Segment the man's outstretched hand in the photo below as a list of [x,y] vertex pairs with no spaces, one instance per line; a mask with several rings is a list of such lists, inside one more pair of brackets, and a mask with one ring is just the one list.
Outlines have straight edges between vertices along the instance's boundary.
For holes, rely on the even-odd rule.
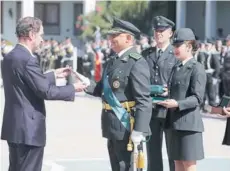
[[80,92],[84,91],[87,87],[88,86],[83,83],[84,82],[79,81],[73,84],[73,85],[75,89],[76,92]]
[[55,73],[56,78],[65,78],[71,74],[71,69],[68,65],[67,67],[61,68],[59,68],[54,71]]
[[87,88],[90,84],[90,80],[88,78],[77,72],[73,72],[73,74],[74,74],[77,81],[77,82],[81,82],[87,86]]

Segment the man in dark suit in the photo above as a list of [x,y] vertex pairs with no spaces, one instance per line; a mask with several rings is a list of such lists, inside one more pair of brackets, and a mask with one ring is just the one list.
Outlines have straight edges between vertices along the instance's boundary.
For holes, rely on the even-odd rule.
[[3,86],[4,86],[5,102],[2,128],[1,139],[7,141],[9,148],[9,161],[10,159],[9,171],[41,171],[44,148],[46,141],[46,113],[44,100],[57,100],[74,101],[75,93],[77,91],[81,91],[86,87],[81,83],[77,83],[70,85],[59,87],[55,86],[55,77],[63,77],[69,75],[65,68],[58,69],[54,72],[50,72],[44,75],[41,70],[37,59],[32,53],[40,44],[42,42],[43,28],[41,20],[33,17],[26,17],[19,20],[16,28],[16,32],[19,42],[11,52],[7,54],[3,60],[2,68]]
[[[154,33],[154,37],[156,41],[156,47],[152,47],[145,50],[142,53],[149,65],[151,78],[151,84],[154,85],[167,86],[168,81],[174,65],[176,64],[177,60],[174,55],[173,48],[174,47],[170,44],[170,40],[173,34],[172,29],[174,27],[174,23],[170,20],[162,16],[156,16],[153,21]],[[166,145],[168,151],[170,143],[171,130],[164,129],[167,128],[167,109],[159,105],[153,104],[152,117],[150,124],[152,135],[149,140],[147,144],[148,160],[148,171],[163,171],[162,145],[163,136],[163,132],[165,133]],[[174,161],[169,158],[170,171],[174,171]],[[165,96],[168,93],[166,92]]]

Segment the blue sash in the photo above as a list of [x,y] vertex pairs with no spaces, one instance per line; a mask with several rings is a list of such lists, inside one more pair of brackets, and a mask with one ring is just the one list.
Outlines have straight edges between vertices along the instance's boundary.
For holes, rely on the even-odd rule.
[[104,97],[107,102],[111,107],[113,111],[117,117],[121,122],[124,127],[129,131],[130,131],[130,116],[126,109],[122,107],[122,105],[121,104],[112,91],[111,86],[109,84],[108,78],[104,72],[103,81],[103,89]]

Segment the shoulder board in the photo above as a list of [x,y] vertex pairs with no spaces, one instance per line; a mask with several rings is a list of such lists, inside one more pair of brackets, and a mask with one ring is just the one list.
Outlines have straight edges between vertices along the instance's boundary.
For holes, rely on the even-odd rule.
[[197,64],[199,63],[195,60],[193,58],[192,61],[193,59],[192,63],[191,63],[186,67],[189,69],[191,69]]
[[141,52],[142,55],[144,56],[148,55],[153,52],[154,52],[155,48],[154,47],[150,47],[146,49]]
[[142,56],[140,54],[136,53],[131,53],[128,55],[132,58],[137,60],[141,58]]

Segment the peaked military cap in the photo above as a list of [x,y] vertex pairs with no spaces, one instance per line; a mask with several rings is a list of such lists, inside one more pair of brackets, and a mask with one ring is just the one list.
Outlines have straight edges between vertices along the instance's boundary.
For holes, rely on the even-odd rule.
[[184,43],[184,41],[196,40],[195,36],[193,32],[190,28],[181,28],[177,30],[176,30],[174,34],[173,40],[173,44],[180,44]]
[[226,40],[229,41],[230,39],[230,33],[228,36],[227,34]]
[[109,35],[122,33],[126,33],[136,36],[140,36],[141,33],[139,29],[131,23],[127,21],[122,20],[117,18],[114,18],[113,23],[111,30],[110,30],[106,33]]
[[169,28],[173,28],[175,25],[176,24],[172,21],[163,16],[156,16],[155,18],[154,16],[153,24],[153,28],[156,30],[164,30]]

